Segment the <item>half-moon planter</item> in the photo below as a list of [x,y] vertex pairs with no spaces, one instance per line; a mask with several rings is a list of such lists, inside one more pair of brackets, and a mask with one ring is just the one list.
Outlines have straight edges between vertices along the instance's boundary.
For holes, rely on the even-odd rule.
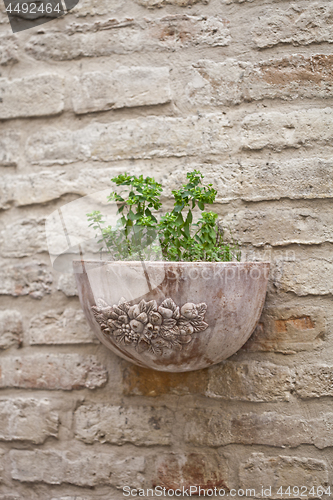
[[260,317],[265,299],[270,263],[246,263],[232,262],[228,263],[186,262],[133,262],[75,261],[73,263],[81,304],[90,325],[102,343],[119,356],[140,366],[163,371],[178,372],[196,370],[216,364],[237,352],[253,332]]

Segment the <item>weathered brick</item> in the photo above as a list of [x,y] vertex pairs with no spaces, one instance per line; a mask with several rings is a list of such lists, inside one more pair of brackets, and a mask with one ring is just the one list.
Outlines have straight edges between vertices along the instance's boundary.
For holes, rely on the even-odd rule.
[[19,311],[13,310],[0,310],[0,349],[6,349],[14,345],[21,345],[22,341],[23,328],[22,321],[22,317]]
[[52,450],[47,451],[37,450],[33,451],[11,450],[10,455],[12,466],[12,478],[24,482],[42,482],[48,484],[59,484],[66,483],[81,486],[96,486],[107,485],[121,488],[125,485],[136,487],[142,486],[143,480],[141,472],[144,472],[145,465],[145,461],[143,457],[132,457],[121,459],[117,451],[105,453],[100,453],[88,450],[75,453]]
[[58,431],[59,419],[57,413],[51,410],[50,401],[45,399],[42,400],[17,398],[10,400],[0,400],[0,440],[7,441],[28,441],[37,444],[42,444],[49,436],[57,437]]
[[277,9],[263,12],[256,24],[252,32],[252,39],[256,46],[260,48],[272,47],[278,44],[308,45],[314,43],[328,42],[333,43],[332,27],[333,9],[333,2],[313,2],[308,5],[301,6],[294,4],[285,10]]
[[56,74],[44,74],[36,76],[10,80],[4,78],[0,79],[0,119],[8,119],[22,117],[32,117],[54,115],[63,111],[64,103],[64,79]]
[[140,396],[155,397],[166,394],[184,395],[191,394],[199,394],[204,395],[207,388],[208,378],[208,370],[206,369],[193,372],[175,373],[162,372],[136,366],[131,364],[127,364],[123,372],[123,394],[129,396]]
[[262,316],[258,325],[254,332],[242,349],[246,351],[267,351],[280,352],[288,354],[306,350],[311,350],[322,346],[327,327],[326,328],[325,312],[322,308],[312,307],[296,306],[298,307],[272,307],[264,309]]
[[300,414],[290,415],[281,412],[273,411],[261,413],[257,412],[242,413],[232,412],[221,409],[196,409],[185,411],[185,441],[196,446],[207,446],[218,447],[230,444],[257,445],[262,445],[282,447],[296,447],[302,444],[312,444],[321,449],[332,446],[331,420],[332,413],[321,414],[319,418],[311,418],[307,415]]
[[65,390],[80,389],[84,388],[93,389],[104,386],[107,381],[107,372],[105,367],[99,363],[94,356],[83,356],[76,354],[37,354],[28,356],[2,358],[0,362],[0,388],[14,387],[32,389]]
[[59,278],[57,285],[57,290],[61,291],[68,297],[78,296],[78,293],[75,278],[73,274],[61,274]]
[[124,0],[113,0],[111,3],[107,0],[80,0],[78,4],[71,10],[69,14],[73,14],[77,17],[98,16],[102,16],[106,14],[116,15],[119,9],[124,6]]
[[201,60],[193,65],[196,71],[191,82],[187,86],[186,91],[189,99],[193,104],[210,105],[221,105],[236,104],[264,99],[274,99],[278,98],[286,100],[295,99],[301,97],[311,98],[320,97],[331,97],[333,93],[333,73],[332,69],[333,55],[318,54],[307,57],[300,54],[296,54],[282,58],[273,58],[253,64],[248,62],[231,59],[217,63],[211,60]]
[[[19,159],[20,138],[20,134],[14,131],[15,130],[11,130],[6,132],[1,132],[0,141],[0,165],[5,167],[9,166],[17,166]],[[0,200],[0,209],[2,204]]]
[[333,210],[331,207],[319,208],[288,208],[270,208],[252,210],[252,209],[241,210],[236,212],[230,211],[227,216],[223,218],[223,223],[225,227],[230,227],[233,237],[242,244],[249,243],[254,246],[264,246],[268,244],[275,246],[293,244],[320,244],[326,242],[333,242]]
[[[308,486],[308,491],[313,486],[315,487],[327,485],[328,479],[328,469],[326,461],[305,457],[283,456],[266,456],[262,453],[252,453],[248,460],[240,464],[240,468],[239,473],[241,488],[254,488],[261,493],[261,484],[266,489],[272,487],[270,498],[282,498],[277,492],[278,488],[282,486],[284,492],[289,486],[302,485]],[[283,498],[289,498],[288,495],[282,497]]]
[[281,150],[285,148],[298,148],[302,146],[312,146],[316,144],[326,145],[331,143],[333,135],[333,108],[315,109],[316,108],[296,111],[288,113],[273,112],[249,114],[242,122],[242,147],[245,149],[256,150],[261,149],[266,147],[272,149]]
[[182,7],[186,7],[199,3],[208,4],[210,0],[135,0],[138,4],[143,6],[149,9],[159,8],[163,7],[167,5],[174,5]]
[[17,43],[17,38],[12,35],[2,35],[0,38],[0,65],[4,66],[14,64],[18,62],[17,49],[18,48]]
[[72,101],[75,114],[81,114],[95,111],[161,104],[168,103],[171,99],[171,94],[169,78],[169,69],[165,67],[158,68],[140,67],[132,67],[128,68],[122,68],[108,73],[98,72],[84,73],[79,77],[75,77],[73,83]]
[[30,218],[14,222],[0,231],[0,255],[3,257],[23,257],[36,255],[36,253],[47,252],[47,246],[45,234],[45,218]]
[[290,397],[290,393],[294,385],[294,375],[293,370],[286,366],[277,365],[267,362],[252,361],[240,363],[227,361],[218,365],[210,370],[208,386],[206,396],[213,398],[218,398],[228,400],[232,400],[255,401],[259,402],[266,401],[288,401]]
[[164,487],[168,490],[183,489],[188,489],[192,486],[197,491],[191,490],[193,495],[198,494],[199,487],[204,490],[224,488],[228,489],[228,471],[227,464],[224,458],[218,454],[213,452],[207,453],[194,453],[180,454],[171,453],[158,456],[156,462],[155,477],[153,480],[153,485]]
[[30,323],[28,331],[31,345],[46,344],[67,344],[96,343],[100,342],[90,329],[82,311],[68,307],[61,313],[51,310],[33,317]]
[[5,475],[4,473],[5,455],[5,450],[1,449],[0,449],[0,483],[2,483]]
[[333,261],[329,258],[312,258],[307,260],[298,260],[290,261],[282,259],[278,261],[276,266],[275,275],[273,279],[274,285],[279,292],[292,292],[299,296],[314,295],[329,295],[333,293]]
[[19,296],[28,295],[35,299],[40,299],[47,294],[51,293],[51,286],[53,279],[49,269],[44,263],[32,262],[27,264],[7,265],[3,265],[0,270],[0,294],[6,295]]
[[[205,181],[211,182],[218,191],[217,202],[225,203],[239,198],[248,201],[277,200],[281,198],[302,199],[331,198],[333,194],[333,178],[331,174],[333,166],[333,161],[314,157],[313,159],[298,159],[283,161],[263,161],[243,160],[239,164],[227,163],[223,165],[217,164],[188,164],[186,170],[200,169],[205,175]],[[82,168],[74,177],[71,173],[61,170],[43,171],[26,175],[3,175],[0,179],[0,187],[2,194],[0,201],[0,208],[7,209],[12,205],[21,206],[42,203],[56,199],[66,194],[76,194],[83,196],[95,191],[111,186],[110,178],[130,168],[132,173],[138,175],[142,173],[152,175],[163,183],[164,188],[169,192],[176,187],[184,176],[185,168],[176,166],[170,158],[167,165],[159,166],[155,164],[153,170],[151,162],[142,162],[133,167],[129,165],[119,168]],[[162,177],[167,171],[168,177]]]
[[147,158],[175,156],[179,157],[201,153],[217,154],[226,151],[229,146],[229,138],[225,128],[230,127],[229,121],[221,114],[208,114],[199,116],[191,116],[186,118],[152,117],[134,119],[106,124],[98,123],[93,123],[82,129],[74,131],[64,130],[44,130],[43,136],[39,133],[31,135],[25,148],[30,162],[45,165],[71,163],[71,162],[93,160],[108,161],[135,158]]
[[195,46],[225,46],[229,44],[230,38],[227,20],[217,17],[192,16],[184,15],[173,15],[154,20],[144,19],[140,20],[126,19],[119,21],[113,19],[88,25],[73,24],[63,32],[50,32],[33,36],[25,47],[28,54],[39,60],[70,60],[82,57],[89,57],[108,56],[112,54],[125,54],[133,52],[150,51],[172,51],[186,47]]
[[136,407],[126,408],[122,406],[113,406],[102,404],[96,404],[88,406],[80,406],[75,413],[76,438],[90,444],[97,441],[104,443],[106,442],[119,445],[127,443],[132,443],[138,446],[163,445],[170,445],[172,436],[172,427],[174,423],[173,413],[165,407],[161,408],[145,407]]
[[316,365],[298,366],[296,373],[296,383],[295,388],[297,395],[304,399],[332,396],[333,394],[333,366],[322,364]]

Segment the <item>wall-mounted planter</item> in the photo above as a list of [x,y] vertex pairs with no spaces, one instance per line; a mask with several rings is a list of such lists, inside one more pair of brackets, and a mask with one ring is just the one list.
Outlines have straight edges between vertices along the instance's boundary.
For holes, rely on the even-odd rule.
[[102,343],[119,356],[138,365],[163,371],[178,372],[196,370],[216,364],[237,352],[250,336],[259,320],[265,299],[270,263],[258,263],[220,262],[216,263],[198,262],[128,262],[74,261],[73,263],[81,304],[90,325]]

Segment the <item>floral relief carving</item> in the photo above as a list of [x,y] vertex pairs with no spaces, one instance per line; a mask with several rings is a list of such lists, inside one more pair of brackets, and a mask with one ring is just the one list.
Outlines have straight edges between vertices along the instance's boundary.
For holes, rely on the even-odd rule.
[[102,299],[98,300],[96,306],[92,306],[92,311],[106,338],[113,339],[117,344],[133,345],[138,352],[148,351],[162,355],[165,348],[182,350],[183,345],[188,344],[193,340],[193,334],[206,330],[208,326],[204,319],[207,308],[206,303],[186,303],[179,308],[171,298],[166,298],[159,306],[155,300],[147,302],[143,299],[137,304],[132,305],[124,299],[120,300],[119,304],[111,306]]

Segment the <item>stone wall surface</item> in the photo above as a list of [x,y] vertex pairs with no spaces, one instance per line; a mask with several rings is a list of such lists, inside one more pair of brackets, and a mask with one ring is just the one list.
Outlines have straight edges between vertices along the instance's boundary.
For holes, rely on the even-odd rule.
[[[245,498],[246,489],[255,489],[254,498],[316,498],[333,496],[333,206],[333,1],[303,0],[81,0],[71,13],[38,27],[13,35],[1,1],[0,12],[0,500],[121,500],[124,485],[133,489],[198,487],[224,489],[228,498]],[[223,363],[197,372],[169,374],[136,367],[115,356],[100,344],[84,320],[72,275],[51,266],[45,233],[45,219],[54,211],[83,196],[110,187],[110,177],[125,171],[155,176],[169,193],[196,167],[218,190],[216,209],[225,225],[242,244],[242,260],[270,260],[271,271],[265,308],[254,334],[239,352]]]

